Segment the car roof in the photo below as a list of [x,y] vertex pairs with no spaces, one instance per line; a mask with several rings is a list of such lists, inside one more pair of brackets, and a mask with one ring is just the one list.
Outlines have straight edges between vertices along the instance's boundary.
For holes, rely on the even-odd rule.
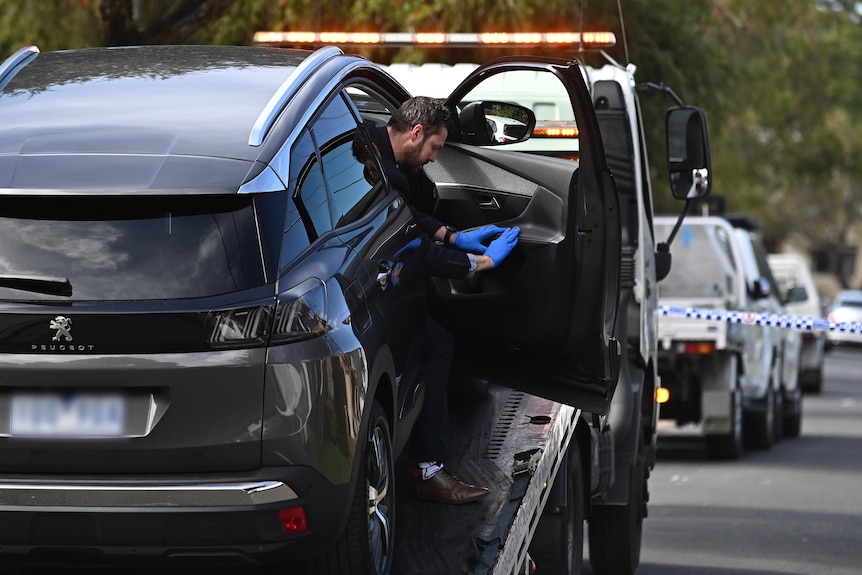
[[261,149],[249,145],[251,130],[271,99],[310,52],[306,51],[235,46],[140,46],[134,47],[86,49],[42,53],[19,71],[0,92],[0,188],[52,188],[52,181],[42,174],[64,170],[95,187],[111,185],[112,177],[95,174],[125,161],[128,166],[125,178],[114,176],[123,186],[176,187],[182,179],[183,166],[201,167],[199,171],[212,173],[213,185],[238,188]]

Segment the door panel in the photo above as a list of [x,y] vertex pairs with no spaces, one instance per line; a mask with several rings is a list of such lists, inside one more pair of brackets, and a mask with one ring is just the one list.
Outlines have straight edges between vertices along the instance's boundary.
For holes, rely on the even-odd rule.
[[[598,413],[607,413],[619,372],[620,350],[614,336],[619,291],[620,237],[619,200],[604,154],[594,109],[578,65],[569,61],[514,57],[495,60],[476,70],[447,101],[460,108],[479,94],[494,94],[494,99],[551,110],[577,130],[578,138],[570,138],[572,161],[530,152],[530,141],[516,144],[518,152],[505,145],[482,147],[461,142],[457,126],[435,163],[424,168],[436,186],[434,215],[445,223],[464,230],[491,223],[522,228],[517,247],[497,269],[479,273],[463,281],[433,280],[429,296],[435,313],[458,339],[457,363],[468,366],[472,374]],[[505,81],[510,71],[542,83],[554,97],[549,102],[524,100],[517,92],[519,83]]]
[[[580,265],[576,251],[591,244],[590,233],[577,223],[588,206],[577,194],[578,164],[571,161],[484,149],[478,150],[459,145],[446,146],[433,166],[426,167],[426,172],[445,193],[438,194],[436,217],[464,230],[488,223],[521,227],[518,246],[499,268],[461,280],[433,279],[430,296],[435,312],[459,339],[459,358],[483,358],[487,361],[469,360],[472,373],[542,395],[601,411],[613,382],[601,375],[603,368],[581,364],[577,350],[593,349],[593,358],[607,358],[600,319],[573,324],[573,318],[602,309],[602,303],[583,305],[584,298],[599,298],[603,293],[579,291]],[[477,198],[495,197],[501,208],[492,212],[479,208]],[[451,167],[469,164],[474,169],[460,171]]]

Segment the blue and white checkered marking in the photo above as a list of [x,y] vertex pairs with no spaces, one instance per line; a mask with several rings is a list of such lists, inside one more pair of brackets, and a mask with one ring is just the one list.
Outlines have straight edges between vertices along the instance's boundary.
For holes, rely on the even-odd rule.
[[804,331],[813,331],[817,330],[857,334],[862,333],[862,322],[832,322],[827,319],[785,315],[781,314],[768,314],[689,307],[684,307],[660,305],[657,310],[661,316],[673,316],[712,321],[752,325],[774,326],[785,328],[791,328]]

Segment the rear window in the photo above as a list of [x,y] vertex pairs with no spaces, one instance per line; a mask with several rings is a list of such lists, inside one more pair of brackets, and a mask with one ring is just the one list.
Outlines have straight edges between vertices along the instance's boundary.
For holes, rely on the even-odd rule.
[[855,308],[862,308],[862,294],[853,294],[849,295],[839,295],[836,299],[836,306]]
[[[734,293],[736,269],[728,234],[722,227],[683,224],[671,246],[672,261],[670,274],[660,283],[660,292],[662,297],[724,297]],[[667,237],[674,226],[671,224],[656,224],[656,236]]]
[[[0,203],[0,277],[67,277],[72,287],[72,300],[151,300],[204,297],[255,287],[266,283],[265,261],[277,259],[276,250],[260,238],[272,237],[275,242],[277,234],[270,233],[259,222],[275,218],[277,213],[265,196],[189,196],[163,197],[4,197]],[[59,297],[32,291],[0,287],[0,300],[55,300]]]

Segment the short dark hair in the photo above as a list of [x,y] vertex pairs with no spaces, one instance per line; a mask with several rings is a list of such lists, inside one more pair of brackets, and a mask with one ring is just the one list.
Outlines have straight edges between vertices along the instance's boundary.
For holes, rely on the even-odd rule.
[[442,100],[425,96],[415,96],[402,103],[389,120],[388,125],[398,132],[405,132],[420,124],[428,135],[432,135],[441,131],[444,127],[449,129],[451,115],[450,111],[444,104]]

